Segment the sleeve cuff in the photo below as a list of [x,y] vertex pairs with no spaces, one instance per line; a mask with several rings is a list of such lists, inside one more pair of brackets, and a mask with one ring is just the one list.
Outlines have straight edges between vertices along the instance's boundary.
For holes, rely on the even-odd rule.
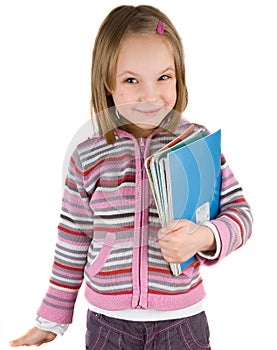
[[35,321],[35,325],[38,329],[47,331],[52,332],[58,335],[63,335],[67,329],[69,325],[70,324],[61,324],[50,321],[43,318],[39,316],[38,315]]
[[211,222],[207,221],[203,223],[202,226],[205,226],[211,229],[214,235],[216,243],[216,247],[215,252],[213,250],[212,254],[201,252],[200,252],[197,254],[206,259],[213,260],[217,259],[219,257],[221,249],[221,242],[218,231],[217,230],[215,226]]

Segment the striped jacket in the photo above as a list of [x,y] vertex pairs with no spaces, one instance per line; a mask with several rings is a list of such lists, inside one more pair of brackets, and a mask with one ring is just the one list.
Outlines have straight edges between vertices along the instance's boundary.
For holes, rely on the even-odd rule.
[[[205,295],[200,272],[200,264],[214,264],[246,242],[251,233],[252,218],[250,208],[234,175],[222,156],[222,174],[220,208],[217,218],[211,221],[218,231],[221,242],[220,256],[215,260],[207,260],[200,256],[190,271],[177,277],[172,275],[168,264],[162,256],[157,239],[157,232],[160,228],[159,219],[144,167],[144,159],[170,141],[174,137],[164,132],[151,134],[147,139],[137,139],[126,131],[120,130],[119,136],[114,144],[108,145],[103,136],[95,136],[77,146],[71,158],[64,192],[60,223],[58,227],[58,237],[49,288],[38,311],[38,315],[48,320],[64,324],[72,322],[74,306],[81,284],[85,279],[85,294],[89,303],[102,309],[119,310],[130,308],[152,308],[160,310],[171,310],[188,307],[200,301]],[[175,135],[182,133],[190,124],[181,121]]]

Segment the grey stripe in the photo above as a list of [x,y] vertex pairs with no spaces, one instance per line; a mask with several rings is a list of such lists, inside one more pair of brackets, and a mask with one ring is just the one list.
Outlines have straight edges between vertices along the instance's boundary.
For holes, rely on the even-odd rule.
[[[149,279],[149,287],[154,290],[162,292],[166,292],[172,294],[176,294],[176,292],[186,292],[192,288],[194,286],[201,280],[200,275],[199,278],[192,280],[190,283],[186,283],[180,286],[181,285],[174,285],[174,290],[173,290],[169,288],[162,288],[165,287],[167,285],[171,287],[173,286],[173,283],[169,284],[165,284],[164,281],[162,285],[158,282],[156,281],[151,281],[153,280]],[[158,284],[162,287],[157,287],[157,285]]]
[[228,255],[232,250],[232,249],[236,244],[237,242],[236,235],[233,235],[231,226],[227,219],[223,216],[219,218],[226,226],[228,230],[229,234],[229,242],[227,252]]
[[67,266],[69,263],[70,261],[70,266],[78,268],[83,268],[85,261],[86,260],[84,260],[79,263],[75,262],[75,261],[73,262],[71,256],[68,260],[64,260],[60,258],[60,257],[56,255],[55,258],[56,261],[62,264]]
[[55,300],[65,302],[73,303],[75,302],[71,300],[73,299],[61,298],[57,297],[49,293],[46,293],[46,295],[47,297],[52,299]]
[[[75,286],[79,286],[81,284],[82,280],[82,278],[80,278],[80,273],[79,271],[79,276],[73,277],[72,276],[69,278],[65,278],[65,276],[56,272],[53,272],[52,275],[52,280],[57,281],[55,282],[66,283],[68,285]],[[72,283],[67,283],[70,281],[72,281]]]
[[70,259],[69,256],[65,251],[63,254],[63,252],[56,249],[55,250],[55,256],[61,258],[59,259],[65,258],[71,261],[81,262],[81,263],[87,259],[87,254],[82,251],[81,253],[76,250],[74,253],[74,255],[79,255],[77,256],[70,255]]
[[[106,283],[104,279],[103,283],[104,282],[103,284],[93,281],[92,282],[89,278],[87,281],[92,288],[102,293],[109,292],[109,293],[114,292],[116,292],[130,290],[132,289],[132,279],[130,274],[130,279],[129,281],[119,282],[110,283]],[[88,276],[86,275],[86,277],[90,277]],[[100,278],[99,276],[96,277]]]
[[[70,273],[72,274],[76,274],[76,276],[80,277],[80,273],[82,272],[78,271],[72,271],[71,269]],[[55,269],[57,270],[61,270],[59,271],[64,272],[65,269],[59,266],[55,265]],[[58,275],[58,273],[54,272],[51,273],[54,274],[54,273]],[[65,276],[63,275],[62,275],[63,277]]]
[[49,303],[48,301],[44,300],[43,299],[43,303],[47,305],[56,309],[67,310],[73,310],[73,307],[68,307],[62,306],[55,304]]

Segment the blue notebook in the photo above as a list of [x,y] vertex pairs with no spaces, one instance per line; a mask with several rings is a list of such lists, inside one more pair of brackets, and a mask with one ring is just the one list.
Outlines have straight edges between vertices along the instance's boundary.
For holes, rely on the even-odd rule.
[[[202,133],[196,138],[191,136],[185,145],[180,144],[179,148],[175,147],[171,150],[168,148],[164,155],[152,156],[151,161],[154,162],[156,158],[155,167],[148,166],[148,173],[152,190],[156,199],[158,209],[162,224],[174,219],[187,219],[200,224],[211,219],[215,218],[218,212],[221,178],[221,129],[216,132],[206,135]],[[178,275],[195,261],[195,256],[181,264],[169,264],[174,275]]]

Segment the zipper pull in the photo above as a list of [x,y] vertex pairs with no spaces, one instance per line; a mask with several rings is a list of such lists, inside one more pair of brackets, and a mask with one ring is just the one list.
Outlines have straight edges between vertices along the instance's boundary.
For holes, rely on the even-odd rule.
[[140,149],[142,157],[143,159],[144,155],[145,141],[141,136],[139,140]]
[[141,157],[141,169],[143,173],[144,167],[144,156],[145,144],[145,140],[141,137],[139,138],[139,142]]

